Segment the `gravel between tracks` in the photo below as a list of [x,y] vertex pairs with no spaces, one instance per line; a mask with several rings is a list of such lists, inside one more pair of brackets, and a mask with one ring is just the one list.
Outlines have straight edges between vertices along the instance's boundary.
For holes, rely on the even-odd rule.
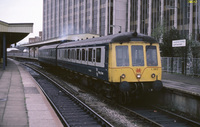
[[73,89],[79,93],[78,98],[80,99],[88,105],[95,111],[107,120],[112,124],[115,126],[126,127],[140,127],[144,126],[140,123],[139,122],[141,121],[136,120],[135,121],[133,117],[134,116],[130,117],[122,111],[118,111],[120,110],[115,106],[110,106],[110,105],[105,103],[104,100],[102,100],[95,96],[91,94],[79,89],[79,88],[68,83],[69,86]]
[[[113,104],[106,103],[106,100],[104,100],[98,97],[97,96],[90,93],[86,92],[75,85],[72,85],[72,84],[62,80],[57,76],[56,80],[62,84],[66,84],[67,86],[64,85],[65,88],[69,87],[75,91],[78,92],[78,95],[74,95],[84,102],[91,108],[105,119],[111,123],[113,125],[117,127],[119,126],[122,127],[140,127],[144,126],[147,127],[148,125],[143,123],[143,121],[141,120],[139,120],[133,116],[128,115],[125,111],[120,111],[120,108],[119,108]],[[53,78],[54,77],[53,75],[49,73],[48,75]]]

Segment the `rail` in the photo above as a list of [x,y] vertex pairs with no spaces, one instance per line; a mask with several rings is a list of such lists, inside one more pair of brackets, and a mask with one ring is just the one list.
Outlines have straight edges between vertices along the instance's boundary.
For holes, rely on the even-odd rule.
[[[54,108],[57,112],[65,125],[66,126],[92,126],[97,126],[112,127],[112,125],[94,111],[84,103],[72,94],[58,83],[52,79],[47,76],[47,75],[40,71],[41,70],[36,68],[38,67],[34,67],[31,65],[27,65],[26,63],[26,66],[32,69],[38,73],[39,74],[43,76],[50,81],[51,83],[43,83],[45,84],[43,85],[40,84],[41,89],[44,89],[41,91],[43,91],[51,103]],[[53,95],[49,95],[53,93],[55,94]],[[35,78],[38,79],[39,77]],[[50,84],[52,83],[52,84],[55,84],[53,85]],[[47,91],[50,90],[50,92]],[[54,86],[55,85],[56,85],[56,87]]]

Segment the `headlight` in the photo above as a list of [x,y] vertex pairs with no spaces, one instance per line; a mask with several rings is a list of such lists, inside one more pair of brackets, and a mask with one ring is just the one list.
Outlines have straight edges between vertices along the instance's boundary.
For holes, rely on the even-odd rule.
[[140,79],[141,78],[141,74],[137,74],[137,79]]
[[155,78],[155,74],[154,73],[150,76],[153,78]]
[[123,79],[126,77],[125,74],[122,74],[121,77]]

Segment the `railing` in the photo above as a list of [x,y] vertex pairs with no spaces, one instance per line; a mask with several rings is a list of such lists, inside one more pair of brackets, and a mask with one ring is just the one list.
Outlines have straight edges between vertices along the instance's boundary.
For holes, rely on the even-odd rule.
[[193,75],[200,76],[200,58],[189,58],[185,59],[180,57],[162,57],[162,70],[168,72],[174,73],[178,73],[188,75]]
[[[200,76],[200,58],[189,58],[185,59],[180,57],[163,57],[161,58],[162,66],[162,70],[166,72],[175,73],[183,74],[187,75],[191,75]],[[29,57],[29,53],[8,53],[8,56],[12,56],[25,57]],[[38,56],[36,52],[35,57],[33,53],[32,52],[30,55],[31,58],[37,58]]]
[[26,57],[37,58],[38,56],[36,52],[35,57],[33,53],[32,54],[31,52],[29,57],[29,53],[7,53],[8,56],[13,56],[22,57]]

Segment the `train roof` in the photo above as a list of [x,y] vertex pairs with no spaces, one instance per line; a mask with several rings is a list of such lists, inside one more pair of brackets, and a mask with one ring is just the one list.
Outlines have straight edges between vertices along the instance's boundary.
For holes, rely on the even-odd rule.
[[46,46],[44,46],[40,49],[51,48],[56,48],[58,46],[58,48],[71,47],[77,47],[87,45],[97,45],[109,43],[120,43],[132,41],[143,41],[147,43],[158,43],[155,39],[149,36],[143,34],[139,34],[136,32],[127,32],[123,33],[120,33],[112,35],[111,35],[100,37],[89,39],[82,40],[69,42],[65,42],[58,45],[59,44],[57,44]]
[[158,43],[155,39],[149,36],[143,34],[139,34],[135,32],[128,32],[124,33],[121,33],[113,35],[105,36],[104,37],[100,37],[89,39],[77,41],[64,43],[59,45],[58,48],[67,47],[74,47],[86,45],[96,45],[108,43],[120,43],[132,41],[143,41],[149,43]]
[[59,44],[48,44],[50,45],[45,45],[39,48],[39,50],[44,49],[52,49],[57,48]]

